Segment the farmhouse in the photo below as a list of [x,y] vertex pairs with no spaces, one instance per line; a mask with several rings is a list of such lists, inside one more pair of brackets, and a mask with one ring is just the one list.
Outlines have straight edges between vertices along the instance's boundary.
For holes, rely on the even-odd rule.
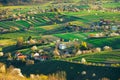
[[18,60],[24,60],[28,57],[27,56],[22,54],[23,53],[17,52],[16,51],[15,58]]
[[66,49],[66,45],[64,44],[59,44],[59,49],[64,50],[62,49]]
[[118,27],[117,26],[113,26],[112,25],[111,30],[116,31],[118,30]]
[[39,53],[35,53],[33,56],[35,60],[39,60],[40,53],[39,55]]
[[33,56],[33,57],[35,60],[44,61],[49,59],[49,56],[45,55],[40,55],[39,53],[35,53]]
[[28,57],[24,55],[23,55],[19,55],[17,58],[17,60],[24,60]]

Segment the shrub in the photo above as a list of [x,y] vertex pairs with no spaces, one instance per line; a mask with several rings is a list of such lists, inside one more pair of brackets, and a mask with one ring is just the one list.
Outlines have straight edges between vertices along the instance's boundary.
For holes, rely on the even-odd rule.
[[85,58],[82,58],[81,61],[81,63],[85,64],[87,62]]
[[112,48],[108,46],[104,46],[103,50],[104,48],[104,51],[111,51],[112,49]]
[[16,46],[20,47],[23,46],[24,39],[22,38],[24,37],[19,37],[17,38],[17,42]]
[[82,71],[81,73],[82,75],[86,75],[88,73],[86,71]]
[[2,52],[0,52],[0,56],[3,56],[5,54]]
[[34,46],[30,49],[33,51],[37,50],[38,49],[37,46]]

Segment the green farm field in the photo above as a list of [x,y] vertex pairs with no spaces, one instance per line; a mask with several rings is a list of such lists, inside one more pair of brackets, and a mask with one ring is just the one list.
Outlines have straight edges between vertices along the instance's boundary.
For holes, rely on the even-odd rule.
[[[4,63],[7,69],[11,65],[17,68],[20,68],[23,75],[29,78],[31,74],[37,75],[40,74],[48,75],[50,74],[54,74],[60,71],[64,71],[66,74],[66,80],[120,80],[120,23],[120,0],[92,0],[94,1],[86,0],[48,0],[45,3],[44,0],[40,0],[40,3],[36,3],[37,0],[29,0],[32,2],[26,3],[28,2],[23,2],[27,0],[20,0],[16,3],[11,4],[8,0],[9,4],[5,4],[4,0],[1,0],[0,3],[0,63]],[[92,51],[99,48],[101,50],[97,52]],[[105,46],[111,50],[109,51],[104,49]],[[81,51],[80,55],[76,55],[79,50]],[[83,58],[87,61],[83,63],[82,60]],[[24,1],[19,4],[19,1]],[[1,64],[0,66],[0,72],[1,70]],[[1,1],[4,2],[2,5]],[[89,50],[92,52],[87,52]],[[57,80],[56,78],[52,80]],[[24,57],[24,59],[20,57]],[[62,75],[56,75],[61,76]]]
[[119,49],[118,51],[105,51],[98,53],[85,54],[75,57],[66,59],[66,60],[79,61],[77,62],[81,61],[82,58],[84,58],[88,61],[86,62],[97,63],[115,63],[120,62],[120,57],[119,59],[120,53]]

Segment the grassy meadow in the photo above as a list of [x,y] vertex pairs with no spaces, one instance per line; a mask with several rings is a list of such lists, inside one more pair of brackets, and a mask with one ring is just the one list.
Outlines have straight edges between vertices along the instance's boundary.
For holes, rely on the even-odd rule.
[[[36,74],[34,75],[41,74],[46,75],[47,78],[51,77],[52,74],[56,79],[50,78],[50,79],[51,80],[56,80],[58,77],[58,80],[65,80],[63,79],[59,79],[58,74],[56,73],[63,71],[66,73],[66,76],[61,76],[67,80],[120,80],[120,47],[120,35],[119,36],[109,37],[110,36],[105,37],[95,38],[88,38],[89,34],[105,33],[105,31],[94,31],[90,30],[86,31],[82,30],[78,30],[73,29],[73,25],[75,28],[79,26],[80,27],[89,29],[93,23],[97,22],[98,23],[102,18],[106,21],[110,21],[111,24],[107,25],[110,26],[119,26],[120,24],[120,10],[116,11],[117,8],[120,8],[120,2],[117,3],[113,2],[108,2],[108,3],[103,1],[103,5],[98,5],[103,8],[101,10],[97,10],[91,9],[91,5],[87,3],[85,3],[81,5],[79,0],[75,0],[77,1],[72,1],[75,3],[65,3],[60,5],[51,1],[48,3],[32,5],[8,6],[4,6],[0,7],[0,10],[5,10],[9,9],[7,14],[10,16],[8,16],[4,17],[0,22],[0,52],[4,52],[6,54],[2,57],[0,57],[0,62],[1,62],[5,63],[8,68],[11,65],[16,66],[14,67],[20,68],[24,76],[29,77],[24,79],[27,80],[33,80],[29,78],[31,73],[32,74]],[[17,51],[23,53],[23,55],[31,55],[29,54],[40,52],[38,51],[42,50],[44,51],[40,53],[51,55],[50,60],[43,61],[34,60],[35,64],[26,65],[26,62],[23,60],[19,61],[14,59],[15,56],[14,56]],[[73,44],[72,42],[76,39],[78,39],[78,43],[83,41],[89,44],[95,48],[99,46],[102,50],[100,53],[98,53],[82,54],[78,56],[74,56]],[[61,58],[56,58],[56,56],[53,57],[55,51],[52,51],[59,47],[57,44],[58,39],[60,40],[64,39],[63,42],[61,41],[60,43],[67,43],[68,40],[72,43],[72,47],[69,48],[72,50],[65,49],[67,50],[57,49],[59,53],[61,51],[60,55],[68,51],[68,53],[73,54],[71,57],[62,58],[62,56],[58,56]],[[65,11],[52,11],[55,7],[60,8],[64,6],[65,5],[69,5],[64,7],[69,9]],[[17,41],[19,37],[23,37],[23,41],[22,46],[18,47],[16,45]],[[85,58],[88,63],[93,64],[97,64],[101,66],[82,64],[80,63],[82,58]],[[6,17],[10,17],[10,19],[11,19],[12,15],[16,15],[18,18],[21,14],[24,18],[19,20],[19,18],[15,19],[10,20],[8,19]],[[38,43],[31,44],[27,43],[30,36]],[[103,51],[104,46],[108,46],[112,47],[113,51]],[[68,11],[71,7],[75,9],[77,8],[81,10],[78,11]],[[30,48],[34,46],[38,47],[37,48],[37,50],[33,50]],[[115,32],[115,31],[109,30],[105,30],[109,33]],[[40,12],[41,9],[47,11],[48,9],[48,12]],[[9,53],[11,53],[11,56],[5,56]],[[120,34],[120,30],[119,28],[117,32]],[[71,30],[67,29],[66,27],[70,27]],[[4,79],[8,78],[6,74]],[[9,57],[13,59],[14,60],[9,60]],[[41,80],[49,80],[49,79],[40,79]],[[49,40],[56,38],[57,38],[56,40]],[[2,75],[0,72],[0,80]],[[106,64],[102,67],[101,64]],[[29,13],[31,12],[37,12],[35,13]],[[0,19],[4,16],[0,17]],[[72,30],[71,28],[72,25]],[[9,32],[4,32],[7,31]],[[53,37],[48,37],[51,36]]]

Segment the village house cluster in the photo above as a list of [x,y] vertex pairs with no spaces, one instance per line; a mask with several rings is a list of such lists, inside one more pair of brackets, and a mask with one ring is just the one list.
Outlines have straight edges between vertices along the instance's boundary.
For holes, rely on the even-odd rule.
[[[27,41],[23,42],[26,44],[22,44],[24,45],[31,46],[29,50],[27,52],[21,51],[19,50],[14,53],[11,54],[10,52],[7,56],[8,56],[8,60],[14,60],[12,59],[19,60],[23,60],[27,61],[32,64],[35,62],[33,62],[34,60],[37,61],[43,61],[50,60],[56,58],[66,58],[75,56],[79,56],[83,54],[99,53],[102,51],[108,51],[112,50],[112,47],[108,46],[107,45],[102,48],[100,47],[93,47],[89,46],[89,44],[83,41],[81,42],[80,43],[79,39],[75,39],[72,41],[64,41],[64,39],[62,39],[55,37],[49,36],[41,37],[43,38],[39,40],[35,40],[31,38],[33,37],[29,36]],[[6,56],[7,52],[5,55],[3,52],[0,52],[0,56]],[[41,46],[45,45],[43,46],[45,47],[41,47],[35,46],[38,44],[42,44]],[[22,45],[18,45],[17,45],[18,47]],[[32,59],[33,61],[31,61]]]

